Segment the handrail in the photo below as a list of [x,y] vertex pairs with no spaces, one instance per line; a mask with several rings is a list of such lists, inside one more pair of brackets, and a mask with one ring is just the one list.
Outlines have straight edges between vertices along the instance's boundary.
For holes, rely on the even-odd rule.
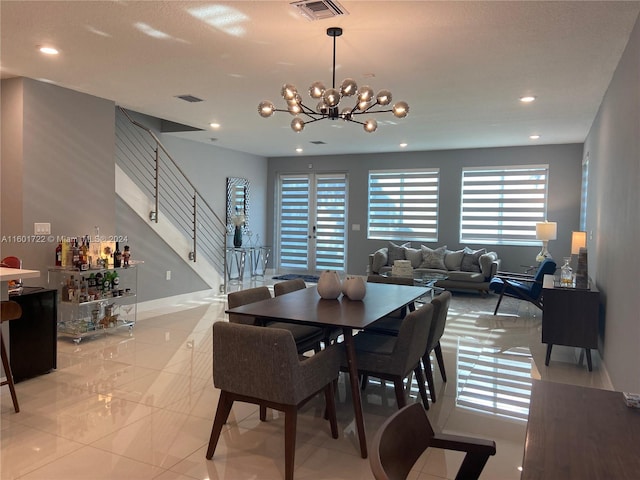
[[[192,241],[192,250],[189,254],[189,260],[196,262],[197,251],[202,251],[214,265],[220,265],[221,277],[226,280],[227,264],[226,256],[228,228],[186,175],[152,130],[136,120],[122,107],[117,106],[129,123],[147,133],[152,140],[151,143],[135,133],[133,129],[127,128],[126,123],[116,122],[118,126],[116,133],[119,148],[117,158],[121,158],[136,182],[150,195],[154,197],[155,209],[148,218],[156,224],[159,220],[159,210],[163,209],[166,217],[186,236],[190,236]],[[153,155],[149,158],[149,150],[153,150]]]

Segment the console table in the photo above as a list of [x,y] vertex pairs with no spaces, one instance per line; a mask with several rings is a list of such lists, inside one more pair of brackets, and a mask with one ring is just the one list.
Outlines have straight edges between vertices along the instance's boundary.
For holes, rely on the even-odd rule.
[[242,282],[245,274],[245,266],[248,258],[251,278],[264,277],[268,261],[271,251],[271,247],[267,246],[254,246],[250,247],[226,247],[227,269],[227,281]]
[[547,344],[545,366],[549,364],[553,344],[575,347],[584,348],[587,360],[588,370],[592,371],[591,349],[596,349],[598,345],[599,301],[599,292],[593,285],[588,289],[582,289],[556,286],[554,275],[545,275],[543,282],[542,342]]
[[621,392],[609,391],[537,380],[533,380],[533,385],[528,420],[521,480],[577,479],[590,480],[636,479],[640,470],[640,456],[637,451],[640,440],[640,409],[627,407]]

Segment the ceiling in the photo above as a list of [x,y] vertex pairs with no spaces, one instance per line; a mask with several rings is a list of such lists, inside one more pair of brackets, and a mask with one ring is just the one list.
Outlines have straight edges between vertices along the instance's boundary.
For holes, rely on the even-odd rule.
[[[286,1],[197,2],[193,1],[1,1],[1,77],[26,76],[111,100],[126,108],[203,130],[175,135],[266,157],[298,155],[294,149],[301,147],[304,155],[386,152],[400,151],[399,143],[407,143],[406,150],[427,150],[583,142],[640,12],[640,2],[544,1],[537,2],[443,1],[339,1],[349,14],[310,22]],[[348,76],[377,90],[385,88],[410,105],[409,117],[398,120],[389,113],[377,115],[378,131],[368,134],[357,124],[325,120],[307,126],[302,133],[295,133],[288,127],[293,117],[281,112],[265,120],[258,115],[257,104],[266,99],[285,109],[279,90],[284,82],[296,85],[305,99],[308,86],[317,79],[330,86],[333,40],[325,34],[327,27],[340,26],[345,32],[337,40],[337,83]],[[36,50],[38,45],[53,45],[61,51],[58,56],[44,56]],[[191,104],[175,97],[186,93],[205,101]],[[536,101],[526,105],[517,100],[524,95],[536,95]],[[222,125],[216,131],[209,126],[213,121]],[[540,140],[529,140],[531,134],[541,134]]]

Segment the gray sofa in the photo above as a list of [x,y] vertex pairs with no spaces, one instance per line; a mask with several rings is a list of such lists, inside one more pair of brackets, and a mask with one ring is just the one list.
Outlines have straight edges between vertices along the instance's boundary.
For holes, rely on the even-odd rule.
[[368,274],[375,274],[390,273],[395,260],[409,260],[413,269],[413,276],[416,277],[422,274],[435,273],[445,274],[449,277],[445,280],[440,280],[435,283],[436,287],[452,290],[467,290],[478,291],[484,295],[489,292],[489,283],[500,267],[500,260],[496,252],[487,252],[486,249],[473,250],[467,247],[454,251],[448,250],[446,246],[442,246],[435,249],[422,245],[418,248],[412,248],[409,242],[401,245],[390,242],[388,246],[384,247],[369,255],[369,263]]

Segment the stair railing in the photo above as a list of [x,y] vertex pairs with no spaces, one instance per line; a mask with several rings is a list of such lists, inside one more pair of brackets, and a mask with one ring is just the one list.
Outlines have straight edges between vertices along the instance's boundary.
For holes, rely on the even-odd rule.
[[184,173],[153,131],[133,118],[124,108],[118,106],[118,110],[122,115],[116,115],[116,130],[117,146],[116,151],[117,163],[142,190],[154,200],[154,209],[149,214],[149,220],[158,223],[160,212],[171,221],[176,228],[192,241],[192,249],[187,259],[196,263],[199,253],[219,271],[224,280],[227,269],[226,254],[228,228]]

